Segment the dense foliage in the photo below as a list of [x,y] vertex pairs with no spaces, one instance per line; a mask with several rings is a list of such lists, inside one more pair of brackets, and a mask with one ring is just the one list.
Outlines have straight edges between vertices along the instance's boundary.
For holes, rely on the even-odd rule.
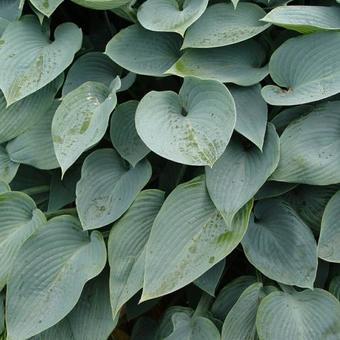
[[0,334],[3,339],[14,340],[190,340],[340,340],[340,129],[340,4],[335,0],[231,0],[0,0]]

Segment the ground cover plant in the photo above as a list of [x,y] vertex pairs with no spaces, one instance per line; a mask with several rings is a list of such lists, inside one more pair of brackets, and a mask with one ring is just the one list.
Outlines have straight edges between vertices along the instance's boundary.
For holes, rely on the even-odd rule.
[[340,5],[334,0],[248,0],[0,0],[0,337],[9,340],[190,340],[340,340]]

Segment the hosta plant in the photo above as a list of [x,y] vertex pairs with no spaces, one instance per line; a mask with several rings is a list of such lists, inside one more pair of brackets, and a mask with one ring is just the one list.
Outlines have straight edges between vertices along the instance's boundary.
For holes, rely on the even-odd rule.
[[0,0],[0,338],[13,340],[340,340],[340,4],[334,0]]

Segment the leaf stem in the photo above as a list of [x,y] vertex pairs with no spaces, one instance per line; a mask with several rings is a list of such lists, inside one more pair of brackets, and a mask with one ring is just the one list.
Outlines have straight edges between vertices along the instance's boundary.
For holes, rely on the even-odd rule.
[[24,190],[21,191],[26,194],[31,196],[37,194],[45,193],[50,191],[50,186],[48,185],[43,185],[39,186],[28,188]]
[[195,311],[193,315],[193,318],[203,315],[207,312],[211,304],[213,298],[208,294],[204,292],[201,297]]
[[76,208],[65,208],[67,209],[63,209],[51,212],[47,212],[45,213],[45,217],[48,219],[62,215],[71,215],[76,216],[78,215],[77,212]]

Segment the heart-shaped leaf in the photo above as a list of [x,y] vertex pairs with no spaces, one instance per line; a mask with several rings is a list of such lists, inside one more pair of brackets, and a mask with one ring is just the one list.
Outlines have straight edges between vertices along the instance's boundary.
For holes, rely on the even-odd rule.
[[319,32],[293,38],[289,39],[278,48],[272,55],[269,64],[269,71],[272,78],[277,85],[267,85],[262,90],[262,95],[267,102],[272,105],[282,105],[287,106],[307,103],[317,101],[331,96],[340,92],[340,61],[339,57],[340,36],[340,32]]
[[117,150],[121,157],[125,159],[133,166],[134,166],[150,152],[149,148],[142,141],[137,132],[135,125],[135,115],[138,104],[137,100],[132,100],[117,106],[111,117],[110,128],[110,135],[113,146]]
[[0,180],[6,182],[6,183],[10,183],[15,176],[18,170],[20,164],[11,160],[9,155],[7,151],[4,147],[0,145]]
[[113,222],[119,218],[129,207],[135,199],[137,195],[147,183],[150,179],[152,170],[150,164],[147,160],[143,160],[134,167],[129,169],[114,149],[99,149],[90,154],[85,160],[83,164],[81,178],[76,187],[76,202],[78,213],[84,229],[93,229],[101,227]]
[[49,220],[47,224],[39,229],[20,249],[8,282],[6,306],[6,314],[8,339],[26,339],[41,332],[54,325],[68,314],[76,304],[87,281],[96,276],[102,271],[106,261],[106,252],[104,240],[99,232],[95,230],[89,237],[88,232],[82,231],[78,220],[70,216],[63,215]]
[[235,106],[232,96],[224,85],[215,81],[203,80],[192,78],[185,78],[182,86],[178,95],[171,91],[156,92],[152,91],[142,98],[136,112],[136,129],[143,142],[153,151],[163,157],[179,163],[194,165],[207,165],[212,166],[224,151],[229,141],[235,125]]
[[142,301],[167,294],[181,288],[196,279],[225,257],[238,245],[247,229],[249,216],[252,206],[252,202],[248,203],[235,218],[232,225],[226,225],[222,217],[213,205],[206,188],[204,175],[180,185],[168,196],[154,222],[147,246],[145,272]]
[[281,151],[279,164],[272,176],[273,180],[288,182],[321,185],[335,184],[340,182],[340,173],[338,170],[340,166],[340,156],[338,151],[340,144],[340,136],[338,132],[340,128],[340,118],[338,110],[340,102],[335,101],[319,104],[313,111],[290,124],[281,135],[280,140],[280,147]]
[[263,299],[258,310],[256,322],[257,329],[260,340],[286,340],[290,339],[313,340],[334,340],[340,338],[340,304],[333,295],[321,289],[307,290],[290,294],[283,292],[273,292]]
[[275,8],[261,20],[278,26],[297,31],[301,33],[310,33],[318,31],[327,31],[340,30],[340,8],[333,6],[334,7],[326,6],[298,6],[296,5],[292,6],[280,6]]
[[48,17],[50,17],[52,14],[57,8],[64,0],[30,0],[30,3],[40,12],[44,15]]
[[145,260],[145,249],[154,220],[162,205],[164,200],[164,192],[157,190],[145,190],[138,194],[136,199],[123,217],[114,224],[111,230],[108,243],[108,256],[110,267],[110,295],[113,318],[117,315],[121,307],[134,295],[143,287],[144,270]]
[[273,125],[269,123],[262,152],[255,146],[248,147],[243,144],[241,140],[236,137],[232,139],[222,156],[211,169],[206,166],[207,186],[209,194],[217,209],[218,209],[228,225],[231,224],[233,219],[236,214],[256,193],[265,182],[275,169],[279,160],[279,139],[277,134]]
[[182,48],[208,48],[224,46],[234,44],[249,39],[267,29],[271,25],[260,21],[266,13],[262,8],[255,4],[246,2],[247,3],[240,3],[235,10],[233,4],[220,3],[209,6],[202,16],[187,30]]
[[59,167],[55,154],[52,140],[51,129],[52,120],[57,108],[61,102],[55,101],[52,105],[36,124],[22,134],[18,136],[7,144],[6,149],[11,160],[18,163],[22,163],[30,165],[40,169],[45,169],[47,170]]
[[315,279],[317,266],[317,252],[315,239],[311,231],[288,204],[278,199],[271,199],[258,202],[255,207],[254,214],[251,218],[248,230],[242,241],[242,245],[246,256],[251,263],[266,276],[274,280],[290,285],[295,285],[301,287],[312,288]]
[[106,54],[116,63],[126,69],[135,73],[140,74],[154,76],[162,76],[176,61],[180,56],[180,51],[181,39],[179,35],[175,33],[163,33],[153,32],[145,29],[139,25],[135,24],[123,29],[110,40],[106,47]]
[[57,27],[54,33],[55,40],[51,43],[36,17],[32,16],[25,16],[21,20],[9,24],[1,38],[3,42],[1,46],[0,61],[0,87],[4,94],[8,105],[9,105],[27,96],[40,89],[52,81],[70,65],[73,59],[75,54],[81,46],[82,38],[81,30],[74,24],[70,23],[65,23]]
[[188,76],[194,76],[203,79],[210,79],[219,81],[224,83],[229,82],[244,86],[249,86],[257,83],[267,76],[268,72],[268,66],[263,66],[266,61],[266,53],[263,47],[257,41],[250,40],[234,45],[210,49],[186,49],[181,57],[165,73],[183,77]]
[[56,156],[61,167],[63,174],[78,158],[83,152],[101,140],[104,135],[108,125],[110,115],[117,103],[116,91],[121,85],[119,77],[115,79],[111,92],[105,85],[95,82],[86,82],[71,92],[63,99],[54,116],[52,123],[52,135]]
[[196,21],[204,12],[208,4],[208,0],[190,0],[182,1],[182,4],[176,0],[148,0],[139,7],[137,14],[138,19],[142,26],[152,31],[177,32],[183,36],[186,29]]

